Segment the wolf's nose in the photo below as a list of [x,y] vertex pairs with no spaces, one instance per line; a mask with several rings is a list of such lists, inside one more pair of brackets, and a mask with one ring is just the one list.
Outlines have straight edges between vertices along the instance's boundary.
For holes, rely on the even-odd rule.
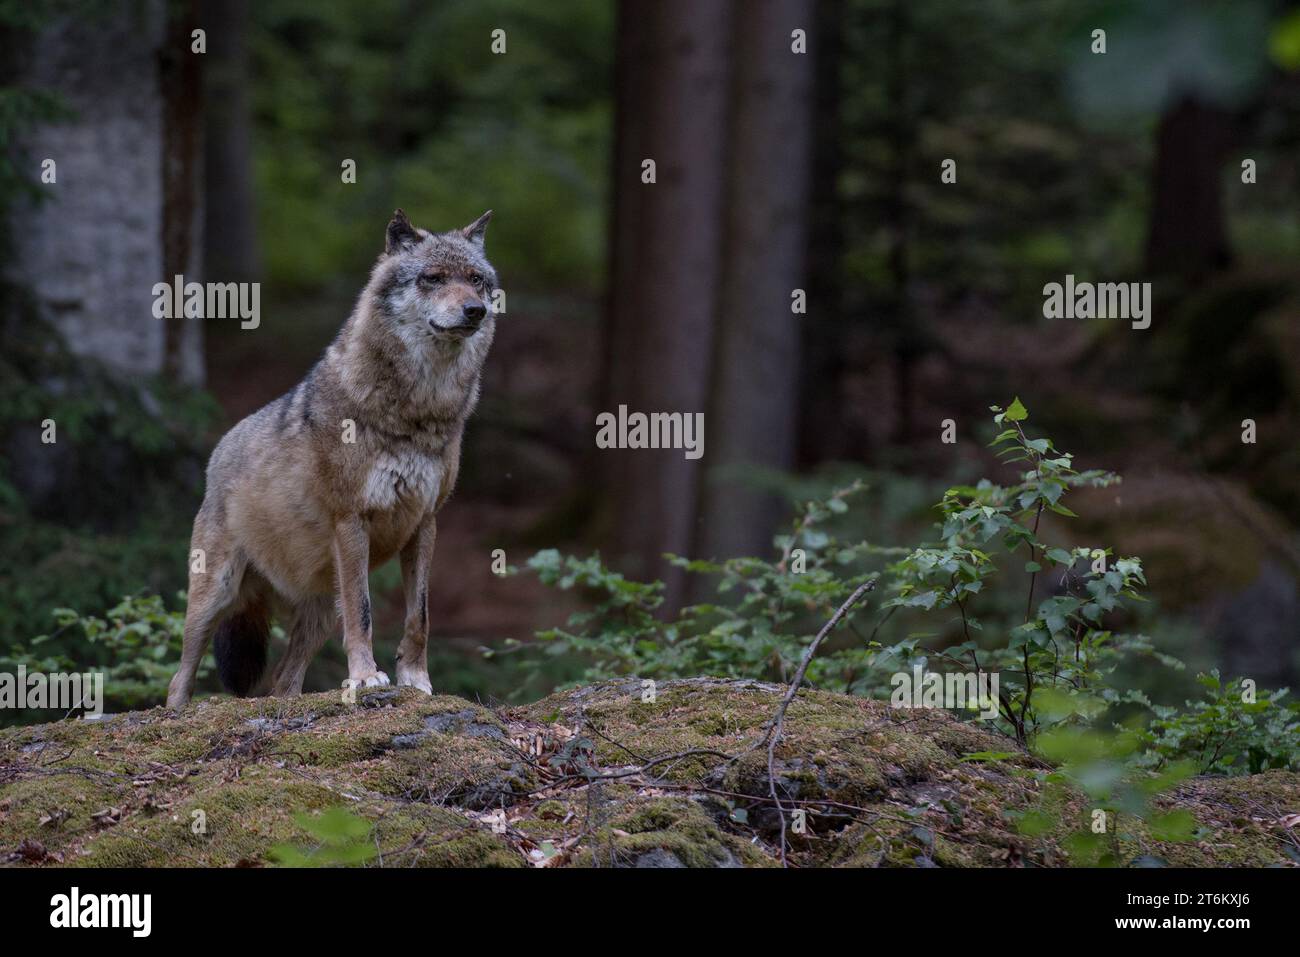
[[462,307],[463,316],[468,320],[475,321],[481,320],[486,315],[486,308],[481,302],[467,302]]

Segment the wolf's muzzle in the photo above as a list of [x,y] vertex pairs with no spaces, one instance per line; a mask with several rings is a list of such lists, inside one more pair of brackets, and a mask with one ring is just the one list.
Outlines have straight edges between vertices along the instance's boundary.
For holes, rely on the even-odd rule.
[[431,323],[435,331],[466,337],[472,335],[477,332],[487,312],[485,305],[480,302],[474,301],[463,303],[461,311],[461,320],[455,324],[443,326]]

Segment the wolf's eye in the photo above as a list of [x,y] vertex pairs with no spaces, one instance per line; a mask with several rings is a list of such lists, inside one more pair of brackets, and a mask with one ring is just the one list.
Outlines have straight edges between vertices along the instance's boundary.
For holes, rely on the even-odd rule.
[[484,276],[474,271],[469,277],[472,284],[477,287],[482,287],[486,281]]
[[421,281],[431,285],[442,284],[446,279],[445,273],[435,271],[432,271],[421,274],[420,279]]

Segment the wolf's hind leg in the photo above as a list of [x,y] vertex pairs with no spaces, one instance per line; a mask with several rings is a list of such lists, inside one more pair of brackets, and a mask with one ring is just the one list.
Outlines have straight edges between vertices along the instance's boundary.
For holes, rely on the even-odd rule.
[[409,542],[403,547],[400,557],[406,609],[404,635],[397,652],[396,667],[396,682],[398,686],[411,686],[430,694],[432,690],[427,665],[427,589],[436,533],[435,515],[430,510]]
[[192,696],[196,674],[209,640],[217,623],[237,602],[246,566],[246,559],[236,550],[211,546],[212,536],[204,535],[201,523],[197,522],[193,542],[195,549],[202,550],[201,564],[196,568],[192,560],[181,659],[178,669],[169,685],[167,707],[179,710],[187,704]]
[[275,667],[272,685],[272,695],[279,697],[297,696],[301,694],[307,667],[334,631],[337,621],[334,599],[329,595],[305,599],[294,606],[291,613],[288,649]]

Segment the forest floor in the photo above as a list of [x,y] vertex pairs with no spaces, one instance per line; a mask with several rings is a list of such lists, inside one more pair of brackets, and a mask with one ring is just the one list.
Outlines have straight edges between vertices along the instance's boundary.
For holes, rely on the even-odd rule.
[[[367,690],[349,704],[338,691],[285,699],[206,699],[179,716],[160,708],[89,721],[73,720],[0,731],[0,863],[38,866],[262,866],[278,862],[346,861],[375,866],[780,866],[781,836],[773,784],[787,820],[788,860],[792,866],[1069,866],[1070,833],[1090,818],[1088,801],[1043,782],[1046,765],[998,736],[937,710],[891,710],[884,702],[806,690],[791,702],[769,766],[765,734],[781,703],[783,687],[751,681],[698,678],[660,683],[651,702],[636,680],[615,681],[559,693],[530,705],[490,710],[462,699],[395,689]],[[1246,778],[1193,778],[1156,799],[1162,809],[1186,808],[1196,820],[1195,839],[1177,844],[1153,840],[1139,819],[1123,815],[1114,847],[1122,861],[1153,857],[1178,867],[1294,865],[1300,774],[1274,771]],[[1020,814],[1049,810],[1056,824],[1023,828]]]

